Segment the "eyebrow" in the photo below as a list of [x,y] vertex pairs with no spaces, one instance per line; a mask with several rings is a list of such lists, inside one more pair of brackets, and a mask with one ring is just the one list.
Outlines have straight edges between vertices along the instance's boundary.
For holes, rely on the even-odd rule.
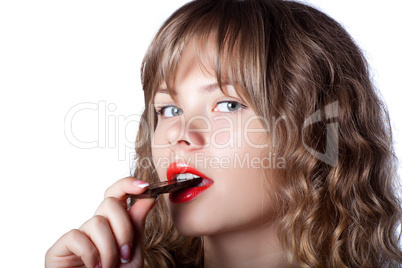
[[157,93],[169,94],[169,92],[167,88],[158,88],[156,92]]
[[206,85],[202,87],[201,86],[201,90],[205,93],[209,93],[216,90],[217,89],[219,89],[219,84],[217,83],[214,83]]
[[[215,83],[208,84],[199,88],[203,93],[209,93],[215,91],[217,89],[219,89],[219,85],[216,81]],[[159,88],[156,93],[158,93],[169,94],[169,90],[166,88]],[[229,84],[228,83],[224,83],[221,85],[225,86]]]

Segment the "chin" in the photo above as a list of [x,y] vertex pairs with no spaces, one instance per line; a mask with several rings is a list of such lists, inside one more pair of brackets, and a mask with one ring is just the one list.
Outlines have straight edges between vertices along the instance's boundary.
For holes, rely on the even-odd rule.
[[212,215],[206,216],[208,215],[202,215],[194,213],[194,210],[190,211],[176,210],[172,209],[171,212],[173,223],[175,227],[179,233],[185,236],[195,237],[208,235],[212,234],[217,230],[213,230],[218,226],[211,221]]
[[180,213],[172,213],[172,216],[173,224],[180,234],[193,237],[205,235],[205,223],[200,217],[191,217],[191,215],[183,215],[183,213],[178,212]]

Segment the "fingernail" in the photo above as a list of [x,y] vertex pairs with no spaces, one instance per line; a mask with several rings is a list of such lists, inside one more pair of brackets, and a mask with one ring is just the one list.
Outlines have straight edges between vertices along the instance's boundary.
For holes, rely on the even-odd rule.
[[127,244],[123,245],[120,249],[120,257],[121,263],[127,263],[129,261],[130,255],[130,246]]
[[134,185],[140,187],[140,188],[144,188],[149,186],[149,183],[139,180],[137,180],[133,182]]

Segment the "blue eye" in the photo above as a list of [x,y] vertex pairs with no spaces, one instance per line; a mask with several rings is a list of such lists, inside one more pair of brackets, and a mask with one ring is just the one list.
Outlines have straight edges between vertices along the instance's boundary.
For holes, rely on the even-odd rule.
[[221,101],[223,102],[219,102],[213,110],[213,111],[226,112],[233,112],[240,109],[241,108],[246,107],[246,106],[236,101]]
[[165,117],[170,117],[179,116],[183,113],[182,109],[179,108],[175,106],[169,105],[171,106],[166,106],[162,107],[158,112],[157,110],[157,114],[159,114]]

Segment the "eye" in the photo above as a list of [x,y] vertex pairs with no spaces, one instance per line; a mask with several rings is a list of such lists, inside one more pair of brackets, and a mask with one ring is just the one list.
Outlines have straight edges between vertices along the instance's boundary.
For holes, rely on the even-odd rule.
[[242,108],[246,107],[246,106],[236,101],[221,101],[223,102],[219,102],[213,110],[213,111],[226,112],[233,112]]
[[162,115],[164,117],[170,117],[179,116],[183,113],[182,109],[181,109],[176,106],[170,105],[169,106],[165,106],[159,109],[157,112],[158,115]]

